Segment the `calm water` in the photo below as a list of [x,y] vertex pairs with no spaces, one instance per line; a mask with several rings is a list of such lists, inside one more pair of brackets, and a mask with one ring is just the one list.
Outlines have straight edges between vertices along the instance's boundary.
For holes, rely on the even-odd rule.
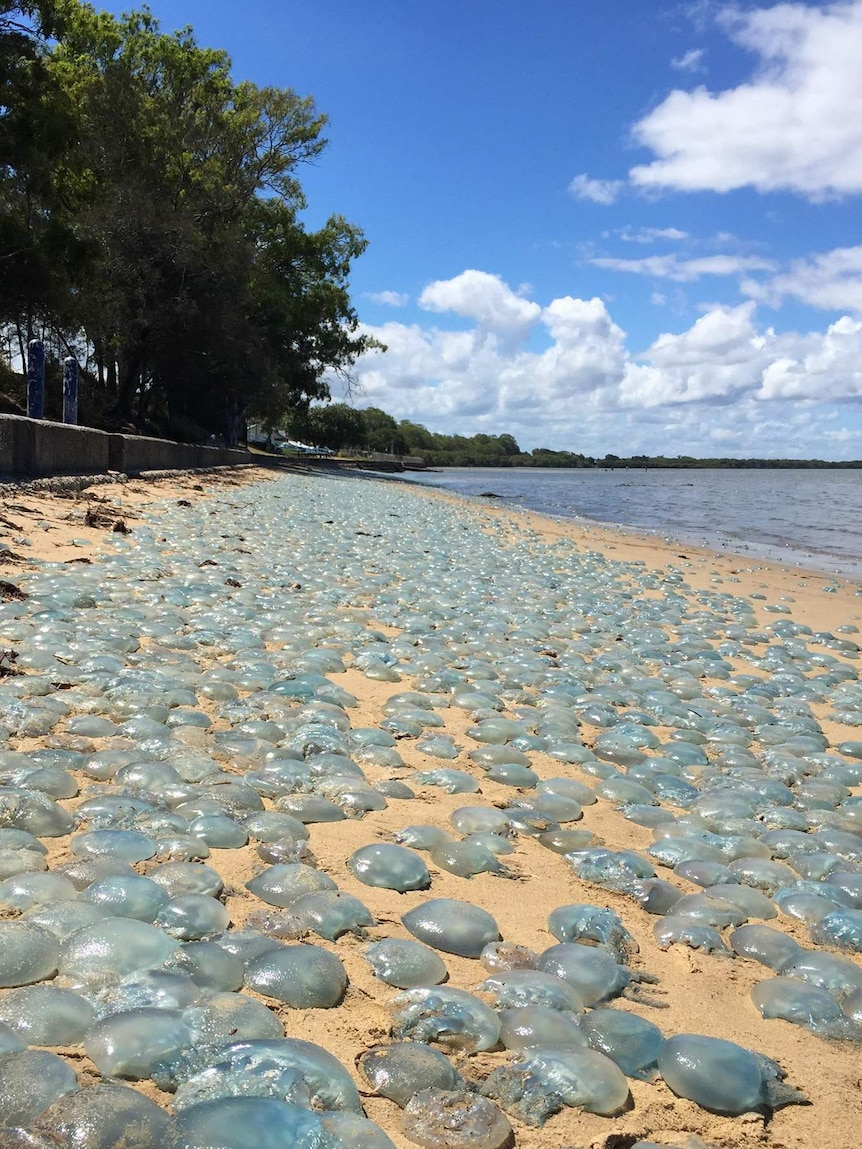
[[615,525],[755,557],[767,558],[862,578],[862,470],[577,470],[448,468],[437,472],[410,476],[415,481],[474,496],[491,491],[515,505],[551,515]]

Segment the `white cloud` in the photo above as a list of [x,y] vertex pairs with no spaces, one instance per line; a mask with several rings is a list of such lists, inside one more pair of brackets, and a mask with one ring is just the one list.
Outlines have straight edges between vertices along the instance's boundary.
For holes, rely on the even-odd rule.
[[623,406],[648,407],[697,401],[727,402],[740,393],[752,390],[759,385],[763,370],[765,347],[752,322],[755,304],[747,303],[735,308],[715,307],[699,318],[690,329],[680,334],[661,334],[644,355],[645,364],[630,363],[621,389],[620,398]]
[[615,202],[624,185],[624,180],[604,180],[591,178],[585,174],[580,174],[571,181],[568,189],[577,199],[590,201],[604,205],[610,205]]
[[692,91],[674,90],[662,103],[635,125],[634,136],[657,158],[630,171],[631,182],[644,189],[709,190],[720,192],[750,186],[762,192],[789,190],[815,200],[862,192],[862,119],[851,111],[862,103],[862,0],[842,0],[817,6],[789,2],[750,10],[723,8],[721,22],[733,40],[759,57],[759,66],[747,83],[714,94],[702,86]]
[[[540,445],[578,450],[592,455],[646,453],[814,456],[851,457],[859,453],[857,436],[843,436],[833,417],[834,405],[862,400],[862,322],[846,316],[822,332],[780,333],[759,324],[753,299],[736,307],[712,306],[689,329],[661,334],[642,355],[634,355],[626,348],[626,336],[601,299],[556,298],[545,307],[514,292],[498,276],[472,271],[428,286],[422,306],[473,320],[469,331],[391,322],[366,329],[388,345],[388,353],[363,356],[355,370],[367,403],[441,431],[512,433],[525,449]],[[511,341],[512,331],[533,336],[529,343]]]
[[698,72],[704,70],[702,62],[705,53],[703,49],[691,49],[683,54],[681,57],[672,59],[671,64],[675,69],[686,72]]
[[530,328],[539,318],[542,309],[538,304],[528,301],[514,291],[498,276],[470,269],[450,280],[433,282],[424,289],[419,298],[419,307],[432,312],[451,312],[476,322],[481,329],[505,338],[518,340],[526,337]]
[[673,227],[659,228],[644,227],[635,229],[627,227],[615,233],[622,241],[643,244],[647,244],[659,240],[680,241],[690,238],[689,233]]
[[554,299],[542,313],[542,322],[551,339],[551,344],[545,351],[523,353],[501,369],[501,403],[504,410],[524,412],[534,417],[561,415],[571,419],[571,404],[576,398],[580,407],[585,403],[602,406],[606,390],[622,377],[626,356],[623,331],[613,322],[603,301],[597,298],[586,300],[567,297]]
[[824,401],[845,401],[862,397],[862,323],[846,316],[830,326],[824,335],[806,340],[797,358],[787,357],[777,358],[767,366],[763,374],[762,385],[757,394],[758,398],[771,400],[783,398],[803,399],[814,398]]
[[387,306],[396,307],[404,307],[409,301],[409,295],[391,290],[386,290],[378,292],[367,292],[365,297],[373,302]]
[[788,270],[764,282],[745,280],[742,285],[743,292],[750,297],[777,307],[785,297],[792,297],[810,306],[826,310],[862,312],[862,245],[853,247],[841,248],[792,262]]
[[592,265],[605,270],[625,272],[680,282],[695,282],[704,276],[730,276],[760,270],[774,270],[775,266],[771,261],[751,256],[715,255],[697,258],[681,259],[675,254],[636,259],[626,259],[610,257],[597,257],[589,261]]

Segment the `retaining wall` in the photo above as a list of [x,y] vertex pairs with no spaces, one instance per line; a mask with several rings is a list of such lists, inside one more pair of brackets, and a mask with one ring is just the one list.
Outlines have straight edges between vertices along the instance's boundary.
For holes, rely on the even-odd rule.
[[188,444],[140,436],[108,433],[94,429],[11,415],[0,415],[0,475],[15,478],[30,478],[73,475],[97,475],[113,471],[130,474],[159,470],[179,470],[248,464],[252,458],[248,451]]

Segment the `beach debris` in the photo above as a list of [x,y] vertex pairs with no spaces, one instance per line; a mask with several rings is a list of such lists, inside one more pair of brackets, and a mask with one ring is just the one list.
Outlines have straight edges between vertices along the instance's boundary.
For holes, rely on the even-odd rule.
[[634,976],[628,968],[618,963],[614,955],[608,950],[598,946],[589,946],[570,943],[559,943],[543,951],[538,958],[538,969],[562,979],[579,994],[584,1004],[590,1006],[619,994],[632,982]]
[[405,1134],[413,1142],[428,1149],[436,1149],[444,1145],[452,1149],[509,1149],[514,1143],[514,1135],[511,1125],[495,1104],[484,1097],[462,1090],[448,1090],[429,1088],[415,1094],[405,1108],[402,1121]]
[[617,1113],[625,1107],[629,1097],[629,1089],[624,1074],[611,1059],[593,1049],[574,1046],[547,1046],[537,1045],[519,1051],[519,1058],[511,1066],[495,1069],[484,1084],[483,1093],[498,1100],[504,1109],[529,1125],[540,1126],[551,1116],[567,1106],[607,1116]]
[[612,910],[591,904],[576,903],[559,907],[551,912],[548,918],[548,931],[561,942],[593,942],[605,946],[612,951],[618,963],[624,963],[629,955],[638,952],[638,945],[617,914]]
[[425,1089],[455,1090],[463,1085],[462,1078],[445,1055],[427,1045],[410,1042],[399,1042],[386,1045],[377,1045],[368,1050],[359,1057],[357,1064],[361,1073],[375,1091],[394,1102],[403,1109],[417,1093]]
[[847,1016],[834,996],[821,987],[809,984],[796,978],[780,976],[763,980],[752,987],[750,996],[754,1004],[764,1018],[778,1018],[803,1027],[825,1037],[862,1041],[862,1026]]
[[234,1096],[200,1103],[181,1110],[175,1118],[172,1133],[176,1149],[194,1149],[199,1145],[226,1144],[233,1149],[278,1149],[286,1143],[299,1149],[322,1149],[332,1142],[321,1117],[309,1108],[265,1096]]
[[321,1046],[296,1038],[280,1038],[215,1042],[178,1049],[160,1060],[153,1069],[152,1079],[160,1088],[176,1093],[181,1105],[187,1097],[193,1105],[209,1099],[235,1095],[269,1096],[274,1075],[284,1075],[294,1089],[299,1080],[307,1092],[308,1102],[319,1110],[345,1110],[361,1114],[362,1108],[358,1092],[352,1078],[340,1061]]
[[471,1052],[495,1049],[500,1037],[501,1023],[498,1014],[473,994],[453,987],[435,986],[409,989],[395,996],[388,1005],[393,1015],[393,1034],[396,1038],[427,1043],[435,1042],[455,1051]]
[[478,986],[479,991],[490,995],[498,1008],[516,1008],[531,1005],[541,1005],[558,1010],[567,1010],[577,1014],[584,1009],[584,1000],[577,990],[560,977],[537,969],[513,969],[493,973]]
[[332,1008],[340,1002],[347,987],[347,975],[339,958],[328,950],[313,944],[286,946],[275,942],[275,946],[249,961],[245,969],[245,985],[266,997],[275,999],[297,1009]]
[[578,1018],[566,1010],[561,1010],[540,1004],[524,1005],[499,1010],[501,1019],[500,1042],[507,1050],[517,1051],[536,1046],[577,1046],[586,1047],[588,1040],[578,1024]]
[[499,927],[492,916],[480,907],[458,899],[441,898],[427,901],[402,916],[403,925],[419,940],[435,949],[465,957],[478,958],[487,944],[500,939]]
[[86,1149],[115,1143],[127,1145],[129,1149],[147,1149],[151,1145],[170,1145],[172,1121],[164,1109],[132,1087],[116,1083],[103,1082],[76,1089],[61,1096],[38,1117],[33,1127],[36,1132],[44,1131],[49,1140],[59,1138]]
[[579,1027],[591,1047],[608,1057],[629,1077],[647,1081],[653,1080],[657,1073],[657,1059],[665,1039],[657,1026],[634,1013],[599,1006],[577,1018]]
[[41,1050],[24,1049],[0,1054],[0,1129],[28,1126],[58,1100],[72,1093],[78,1086],[76,1074],[66,1061],[53,1053]]
[[366,959],[371,967],[375,977],[389,985],[403,989],[440,984],[448,979],[448,972],[445,964],[439,956],[422,943],[406,939],[386,938],[369,946],[365,952]]
[[404,846],[382,843],[362,847],[349,856],[346,863],[347,867],[356,878],[365,885],[392,889],[400,892],[425,889],[431,885],[431,877],[425,864],[417,854]]
[[[693,591],[681,566],[656,571],[483,515],[480,530],[457,503],[431,506],[394,486],[334,490],[295,475],[255,488],[254,513],[239,495],[204,505],[166,499],[90,564],[38,564],[0,589],[0,768],[0,1078],[0,1098],[17,1097],[24,1042],[59,1047],[60,1094],[26,1108],[30,1149],[80,1131],[91,1112],[111,1131],[125,1112],[162,1144],[193,1145],[221,1124],[259,1149],[291,1129],[298,1144],[392,1146],[386,1134],[362,1116],[354,1081],[335,1056],[283,1034],[289,1009],[323,1009],[336,1036],[357,938],[375,979],[357,977],[344,1009],[361,994],[382,1003],[393,985],[392,1045],[374,1045],[359,1062],[418,1116],[408,1135],[438,1145],[463,1134],[506,1145],[512,1129],[480,1089],[521,1120],[537,1123],[566,1104],[605,1114],[629,1103],[625,1075],[650,1083],[658,1070],[678,1094],[730,1116],[787,1102],[779,1068],[755,1053],[701,1034],[664,1038],[638,1007],[665,1004],[635,962],[638,906],[654,915],[658,943],[699,946],[694,965],[712,978],[730,952],[763,966],[750,996],[766,1027],[779,1018],[830,1041],[858,1042],[861,1019],[862,741],[831,739],[829,721],[862,728],[862,693],[852,629],[816,633],[780,609],[759,616],[759,599],[715,587]],[[530,837],[545,848],[540,859],[582,899],[585,881],[603,896],[558,906],[546,920],[557,945],[536,953],[517,909],[487,913],[485,874],[532,877]],[[174,1119],[125,1086],[78,1084],[67,1044],[84,1046],[99,1068],[175,1091]],[[398,684],[381,708],[350,693],[350,675]],[[472,900],[422,897],[433,876],[443,889],[472,876]],[[415,821],[392,833],[386,801],[406,801]],[[443,1051],[470,1059],[468,1089]],[[114,523],[118,513],[93,499],[94,523]],[[23,1061],[30,1081],[57,1065]],[[616,828],[646,843],[646,848],[623,849]],[[409,908],[399,923],[390,891],[402,892]],[[290,502],[290,545],[276,542]],[[475,976],[445,954],[482,962]],[[333,865],[332,843],[351,842]]]
[[658,1066],[661,1076],[673,1092],[696,1103],[705,1109],[719,1113],[734,1115],[760,1109],[770,1112],[788,1104],[808,1104],[802,1093],[784,1083],[785,1073],[777,1063],[734,1043],[701,1035],[684,1034],[668,1038],[659,1051]]
[[513,876],[512,871],[499,861],[498,857],[479,841],[466,839],[459,842],[447,842],[434,847],[430,852],[430,860],[438,867],[463,878],[470,878],[479,873],[490,873],[500,876]]

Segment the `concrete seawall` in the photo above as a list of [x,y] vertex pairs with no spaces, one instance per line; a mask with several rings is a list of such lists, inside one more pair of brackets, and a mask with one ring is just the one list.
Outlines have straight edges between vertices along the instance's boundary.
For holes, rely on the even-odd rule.
[[0,415],[0,477],[23,479],[78,475],[96,475],[115,472],[133,475],[148,471],[193,469],[248,464],[253,457],[245,449],[232,449],[180,443],[168,440],[121,434],[114,434],[94,429],[11,415]]

